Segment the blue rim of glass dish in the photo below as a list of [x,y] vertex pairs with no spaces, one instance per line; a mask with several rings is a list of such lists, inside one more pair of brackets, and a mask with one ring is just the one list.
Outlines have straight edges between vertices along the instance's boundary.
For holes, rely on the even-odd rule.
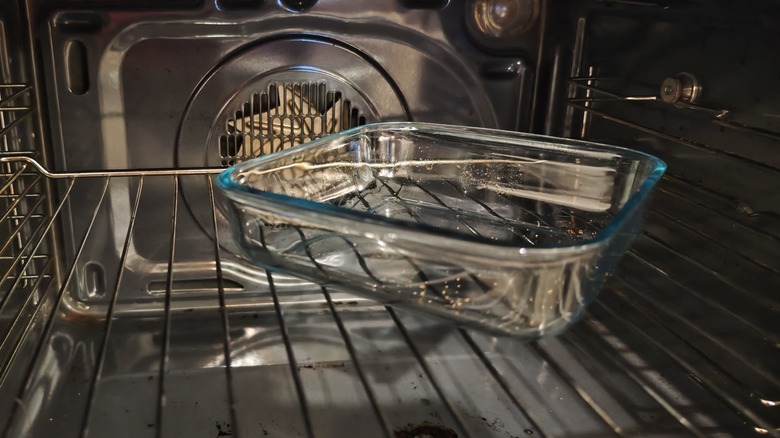
[[[373,224],[383,227],[383,233],[394,229],[402,239],[408,232],[419,233],[470,244],[478,244],[502,250],[513,249],[541,254],[550,251],[558,253],[562,250],[586,251],[603,244],[614,236],[621,227],[649,195],[666,170],[666,164],[655,156],[626,148],[578,140],[491,129],[427,123],[403,122],[383,122],[361,126],[327,136],[309,143],[249,160],[227,169],[217,176],[217,186],[232,200],[260,209],[266,204],[293,208],[297,212],[305,211],[362,224]],[[404,220],[380,217],[367,212],[256,189],[235,181],[232,175],[263,162],[289,155],[298,156],[327,145],[340,137],[345,138],[374,130],[393,131],[418,131],[431,135],[445,135],[463,138],[465,133],[473,133],[477,141],[499,142],[503,144],[480,145],[480,152],[490,149],[514,157],[510,148],[504,149],[504,144],[516,147],[532,146],[559,152],[572,150],[576,154],[584,151],[609,152],[626,159],[646,159],[655,166],[638,188],[604,227],[588,240],[554,245],[528,246],[510,242],[499,242],[464,233],[460,233]],[[539,145],[530,145],[515,142],[533,142]]]

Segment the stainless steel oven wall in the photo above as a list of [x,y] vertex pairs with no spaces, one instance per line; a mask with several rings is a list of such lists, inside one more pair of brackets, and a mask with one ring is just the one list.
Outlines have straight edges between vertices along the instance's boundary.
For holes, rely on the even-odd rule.
[[[611,2],[570,2],[556,19],[569,24],[550,39],[547,68],[552,83],[546,96],[553,103],[541,128],[553,133],[621,145],[653,153],[667,162],[668,170],[646,215],[645,234],[637,240],[613,282],[598,299],[603,303],[623,303],[619,311],[637,322],[640,332],[648,332],[661,348],[635,352],[657,370],[665,369],[663,355],[671,356],[706,389],[753,424],[757,433],[776,433],[776,403],[780,357],[777,353],[780,273],[780,59],[777,55],[777,38],[780,34],[780,9],[775,2],[698,2],[615,1]],[[641,317],[657,321],[656,325],[639,324]],[[722,428],[729,422],[721,416]]]
[[[538,28],[501,44],[469,33],[433,30],[404,51],[425,50],[426,37],[444,53],[470,53],[476,64],[464,68],[481,86],[500,127],[510,125],[498,118],[517,94],[519,67],[540,68],[536,98],[518,100],[539,110],[520,120],[538,131],[595,139],[655,151],[671,165],[647,217],[646,229],[579,325],[557,338],[529,344],[460,330],[341,295],[277,293],[275,288],[245,286],[235,263],[225,287],[228,303],[218,304],[218,290],[202,301],[197,297],[219,278],[215,263],[195,256],[215,247],[194,216],[187,220],[185,197],[197,194],[209,205],[208,194],[172,176],[145,179],[134,236],[124,242],[138,242],[132,266],[99,251],[107,242],[116,247],[116,221],[126,220],[140,176],[78,179],[71,194],[82,200],[71,203],[60,246],[68,251],[86,241],[89,258],[108,266],[106,277],[81,263],[77,290],[61,287],[53,262],[30,278],[39,286],[17,287],[13,278],[4,284],[0,354],[0,425],[6,436],[213,436],[234,430],[242,436],[293,435],[312,429],[320,436],[403,434],[412,426],[434,421],[459,436],[758,435],[777,434],[778,418],[778,258],[776,131],[777,60],[772,49],[779,12],[766,9],[767,2],[678,1],[665,3],[650,0],[573,2],[561,0],[537,16],[544,17],[544,38],[533,37]],[[16,107],[33,108],[37,95],[56,105],[58,92],[73,86],[85,103],[40,111],[43,127],[51,120],[56,169],[101,168],[119,157],[134,165],[162,167],[174,164],[186,101],[174,106],[165,87],[181,87],[188,70],[156,84],[164,68],[147,78],[143,72],[196,56],[178,46],[192,29],[174,19],[166,27],[182,30],[183,38],[147,39],[131,47],[121,62],[139,67],[131,88],[121,74],[114,88],[122,91],[125,130],[126,150],[106,152],[100,110],[92,61],[108,30],[157,17],[199,16],[205,23],[226,16],[226,30],[264,11],[294,20],[320,15],[318,23],[337,18],[316,8],[295,16],[269,0],[259,10],[216,10],[211,3],[136,1],[86,1],[29,4],[37,57],[21,57],[10,63],[11,80],[38,84]],[[51,30],[61,10],[95,10],[113,19],[96,29],[89,19],[61,23],[80,40],[88,63],[73,63],[73,77],[90,80],[54,83],[64,46],[54,50]],[[470,29],[461,3],[453,1],[446,10],[383,13],[380,22],[437,30],[436,16],[458,29]],[[164,269],[165,253],[154,258],[154,245],[167,246],[169,260],[193,260],[170,271],[174,282],[169,312],[155,292],[167,287]],[[46,143],[30,117],[19,150],[45,161]],[[356,32],[353,24],[377,23],[364,2],[355,21],[342,22],[338,35]],[[344,88],[364,116],[383,107],[351,88]],[[112,312],[94,305],[102,282],[119,301]],[[179,233],[170,235],[176,180],[181,190]],[[143,126],[164,126],[164,112],[178,120],[162,140]],[[108,276],[127,267],[137,270],[134,280],[117,285]],[[28,200],[71,201],[36,186]],[[0,2],[4,24],[21,15],[14,2]],[[25,55],[27,37],[10,32],[7,45]],[[224,129],[242,118],[224,99]],[[55,302],[62,291],[72,295],[69,305],[90,304],[70,312]],[[202,72],[189,91],[218,77],[216,69]],[[412,78],[422,76],[406,61],[394,67]],[[30,219],[36,227],[54,216],[44,209]],[[101,222],[88,233],[85,219],[95,210]],[[157,313],[130,319],[126,311],[150,309]],[[116,201],[98,203],[104,183]],[[329,86],[349,84],[341,75],[323,79]],[[34,74],[34,66],[48,65],[49,79]],[[261,307],[269,294],[278,298],[281,305]],[[258,292],[252,308],[240,293]],[[448,95],[465,100],[462,88],[447,89]],[[195,41],[219,46],[220,35]],[[28,251],[9,251],[20,265]],[[456,107],[431,95],[436,107]],[[47,257],[54,248],[41,246],[37,254]],[[204,67],[229,64],[199,59]],[[248,89],[269,91],[260,80]],[[39,174],[29,169],[22,178],[33,180]],[[4,168],[5,178],[21,166]],[[277,288],[286,281],[273,273]],[[691,76],[702,86],[695,94]],[[540,45],[542,62],[534,62]],[[38,239],[21,240],[37,247]]]
[[[528,128],[542,4],[530,0],[523,27],[507,40],[481,33],[473,21],[475,2],[453,1],[443,8],[414,9],[407,6],[428,2],[322,0],[303,12],[287,9],[284,2],[260,1],[149,2],[140,6],[135,2],[51,2],[28,0],[33,24],[39,30],[55,169],[65,170],[225,166],[242,147],[244,156],[268,152],[263,139],[251,138],[241,145],[240,124],[270,110],[264,100],[286,91],[300,99],[300,86],[323,86],[349,103],[360,121],[410,120],[517,129]],[[116,278],[103,267],[117,261],[127,225],[135,188],[116,182],[108,195],[112,213],[100,216],[93,232],[103,237],[90,245],[79,263],[80,286],[71,295],[96,310]],[[147,180],[143,209],[160,214],[143,214],[134,228],[141,238],[133,239],[127,278],[140,301],[154,296],[167,270],[167,248],[161,235],[171,194]],[[178,233],[182,236],[210,233],[210,208],[196,199],[204,194],[206,180],[183,179],[180,193],[188,211],[179,218]],[[194,300],[199,289],[213,289],[202,275],[213,255],[209,247],[191,245],[179,251],[177,270]],[[257,277],[236,258],[227,256],[226,275],[239,293]],[[78,208],[90,201],[75,195],[69,200],[64,242],[91,214]],[[333,107],[333,95],[325,93],[319,104],[322,113]],[[317,106],[311,98],[300,103],[307,108]],[[295,122],[292,117],[277,122],[281,125]],[[250,142],[258,148],[247,154]],[[276,147],[292,146],[282,141]]]
[[[775,189],[780,158],[776,152],[780,138],[780,110],[777,103],[780,98],[780,60],[776,55],[776,40],[780,26],[780,9],[769,2],[741,2],[738,9],[730,2],[687,2],[672,6],[659,2],[618,2],[575,2],[568,7],[571,38],[561,45],[561,57],[567,58],[557,72],[557,89],[562,91],[547,125],[550,132],[600,140],[636,148],[661,156],[668,162],[671,176],[705,187],[733,199],[735,208],[746,214],[780,213],[780,194]],[[583,109],[590,109],[586,117]]]

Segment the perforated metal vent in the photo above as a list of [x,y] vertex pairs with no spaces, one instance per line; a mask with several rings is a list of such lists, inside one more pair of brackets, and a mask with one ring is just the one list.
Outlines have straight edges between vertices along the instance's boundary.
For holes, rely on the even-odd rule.
[[227,167],[251,158],[265,155],[315,140],[324,136],[364,124],[366,120],[363,111],[346,98],[341,91],[329,89],[325,83],[296,82],[271,83],[266,91],[253,93],[249,100],[236,110],[234,116],[226,119],[225,132],[219,139],[219,152],[222,166]]

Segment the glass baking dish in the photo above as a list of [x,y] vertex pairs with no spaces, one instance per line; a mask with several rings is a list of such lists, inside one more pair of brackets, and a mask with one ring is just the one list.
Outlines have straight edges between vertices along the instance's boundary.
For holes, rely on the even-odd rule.
[[360,127],[237,165],[223,172],[217,179],[235,242],[245,258],[266,269],[291,274],[327,286],[332,286],[394,305],[439,316],[463,325],[531,339],[556,334],[576,322],[640,229],[642,207],[666,166],[655,157],[627,149],[578,141],[487,129],[416,123],[383,123]]

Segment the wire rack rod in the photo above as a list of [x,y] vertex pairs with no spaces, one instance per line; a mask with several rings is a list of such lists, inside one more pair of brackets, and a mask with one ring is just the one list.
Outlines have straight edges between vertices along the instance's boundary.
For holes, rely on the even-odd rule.
[[[31,258],[38,260],[46,259],[50,257],[50,256],[45,254],[41,254],[39,255],[35,255]],[[16,258],[16,256],[0,256],[0,260],[12,260]],[[25,260],[29,257],[26,256],[22,256],[21,260]]]
[[454,408],[443,390],[437,379],[432,372],[425,359],[413,341],[407,329],[398,316],[395,310],[391,307],[387,305],[386,310],[395,323],[408,347],[425,374],[434,390],[455,422],[459,430],[467,437],[471,436],[460,415]]
[[0,108],[11,102],[17,98],[28,92],[32,90],[32,86],[25,84],[14,84],[10,86],[7,85],[1,88],[12,89],[16,89],[15,91],[6,97],[0,98]]
[[[607,97],[606,101],[648,101],[652,102],[661,101],[660,97],[656,95],[632,96],[627,96],[612,92],[589,84],[589,82],[598,80],[600,78],[578,78],[584,82],[570,80],[569,84]],[[600,98],[572,98],[571,101],[580,102],[590,102],[598,100]]]
[[[298,399],[307,438],[313,438],[314,436],[309,409],[305,393],[298,369],[296,357],[290,340],[286,322],[284,319],[272,273],[266,270],[266,275],[273,302],[274,310],[285,348],[289,366]],[[266,247],[265,236],[262,227],[260,227],[260,240],[263,247]]]
[[[9,279],[11,280],[15,280],[19,279],[25,281],[35,280],[36,281],[40,278],[44,278],[44,279],[52,277],[50,275],[41,273],[42,274],[34,274],[18,276],[10,276]],[[51,258],[47,257],[43,259],[45,261],[50,259]]]
[[532,428],[544,438],[547,434],[541,426],[541,422],[535,418],[531,411],[524,409],[522,405],[513,392],[506,380],[474,340],[472,336],[464,329],[458,329],[460,334],[472,351],[476,354],[480,361],[492,377],[518,410],[522,412],[525,417],[529,422]]
[[[16,118],[6,125],[0,128],[0,137],[7,133],[18,124],[26,120],[29,116],[33,114],[34,110],[28,107],[25,107],[20,109],[22,111],[21,114],[16,115]],[[17,110],[14,108],[3,108],[2,111],[9,110]]]
[[36,155],[36,151],[26,150],[10,150],[8,151],[0,151],[0,157],[4,158],[25,157],[32,157]]
[[623,436],[625,431],[622,428],[602,406],[600,406],[581,384],[568,373],[564,368],[560,366],[555,359],[535,342],[528,345],[554,370],[556,374],[560,376],[598,416],[616,435]]
[[[29,215],[29,212],[22,215],[23,214],[18,214],[9,216],[8,219],[11,220],[17,221],[22,220],[28,217],[32,219],[40,219],[46,217],[46,215],[41,213],[37,214],[32,213],[34,214]],[[41,200],[41,198],[45,199],[45,196],[41,197],[35,197],[35,199]],[[0,259],[2,259],[2,256],[0,256]]]
[[304,428],[306,432],[306,436],[310,438],[314,437],[308,405],[298,369],[297,362],[289,336],[287,325],[284,319],[275,284],[272,275],[270,271],[266,271],[275,311],[288,358],[289,369],[290,368],[298,398],[304,424]]
[[[12,200],[20,197],[20,195],[18,194],[0,194],[0,199],[10,199]],[[39,193],[29,193],[25,195],[28,198],[33,198],[43,196],[45,196]]]
[[342,337],[349,356],[355,369],[359,379],[365,391],[370,404],[385,437],[390,438],[395,434],[390,428],[386,419],[380,408],[375,394],[372,388],[369,384],[361,363],[358,359],[357,352],[349,334],[334,304],[330,293],[326,287],[322,287],[321,289],[340,334]]
[[[96,355],[97,361],[94,372],[89,385],[87,400],[87,404],[82,421],[81,434],[83,438],[89,437],[89,422],[97,389],[97,384],[102,375],[105,364],[107,348],[114,321],[114,311],[117,302],[121,284],[125,271],[125,267],[130,248],[133,233],[144,184],[143,175],[138,180],[138,185],[126,235],[119,262],[119,266],[116,281],[114,287],[113,294],[109,303],[102,333],[103,333],[102,340]],[[104,193],[108,186],[111,178],[106,178]]]
[[228,310],[226,305],[225,294],[224,277],[221,260],[220,239],[218,230],[217,213],[213,185],[211,178],[207,178],[209,197],[212,215],[213,235],[215,261],[218,289],[219,310],[221,319],[223,334],[223,353],[225,364],[225,368],[230,418],[233,426],[233,437],[239,438],[239,425],[236,412],[236,408],[235,393],[233,375],[233,365],[231,351],[231,340]]
[[27,168],[27,164],[25,163],[18,168],[0,188],[0,193],[5,193],[11,186],[24,172]]
[[162,343],[160,353],[160,365],[158,373],[158,391],[156,415],[155,428],[155,435],[159,438],[161,438],[163,433],[163,413],[166,403],[166,395],[165,380],[168,369],[170,344],[171,322],[171,310],[173,279],[173,270],[176,254],[176,238],[178,215],[179,189],[179,182],[178,178],[173,178],[173,211],[171,219],[171,233],[170,246],[164,300],[164,315],[163,322]]
[[12,157],[0,157],[0,163],[25,163],[36,169],[40,174],[48,178],[57,179],[80,178],[130,177],[151,176],[174,176],[197,175],[209,175],[221,173],[225,169],[217,168],[190,168],[168,169],[148,169],[126,170],[89,171],[71,172],[51,172],[44,167],[34,159],[26,156],[14,156]]

